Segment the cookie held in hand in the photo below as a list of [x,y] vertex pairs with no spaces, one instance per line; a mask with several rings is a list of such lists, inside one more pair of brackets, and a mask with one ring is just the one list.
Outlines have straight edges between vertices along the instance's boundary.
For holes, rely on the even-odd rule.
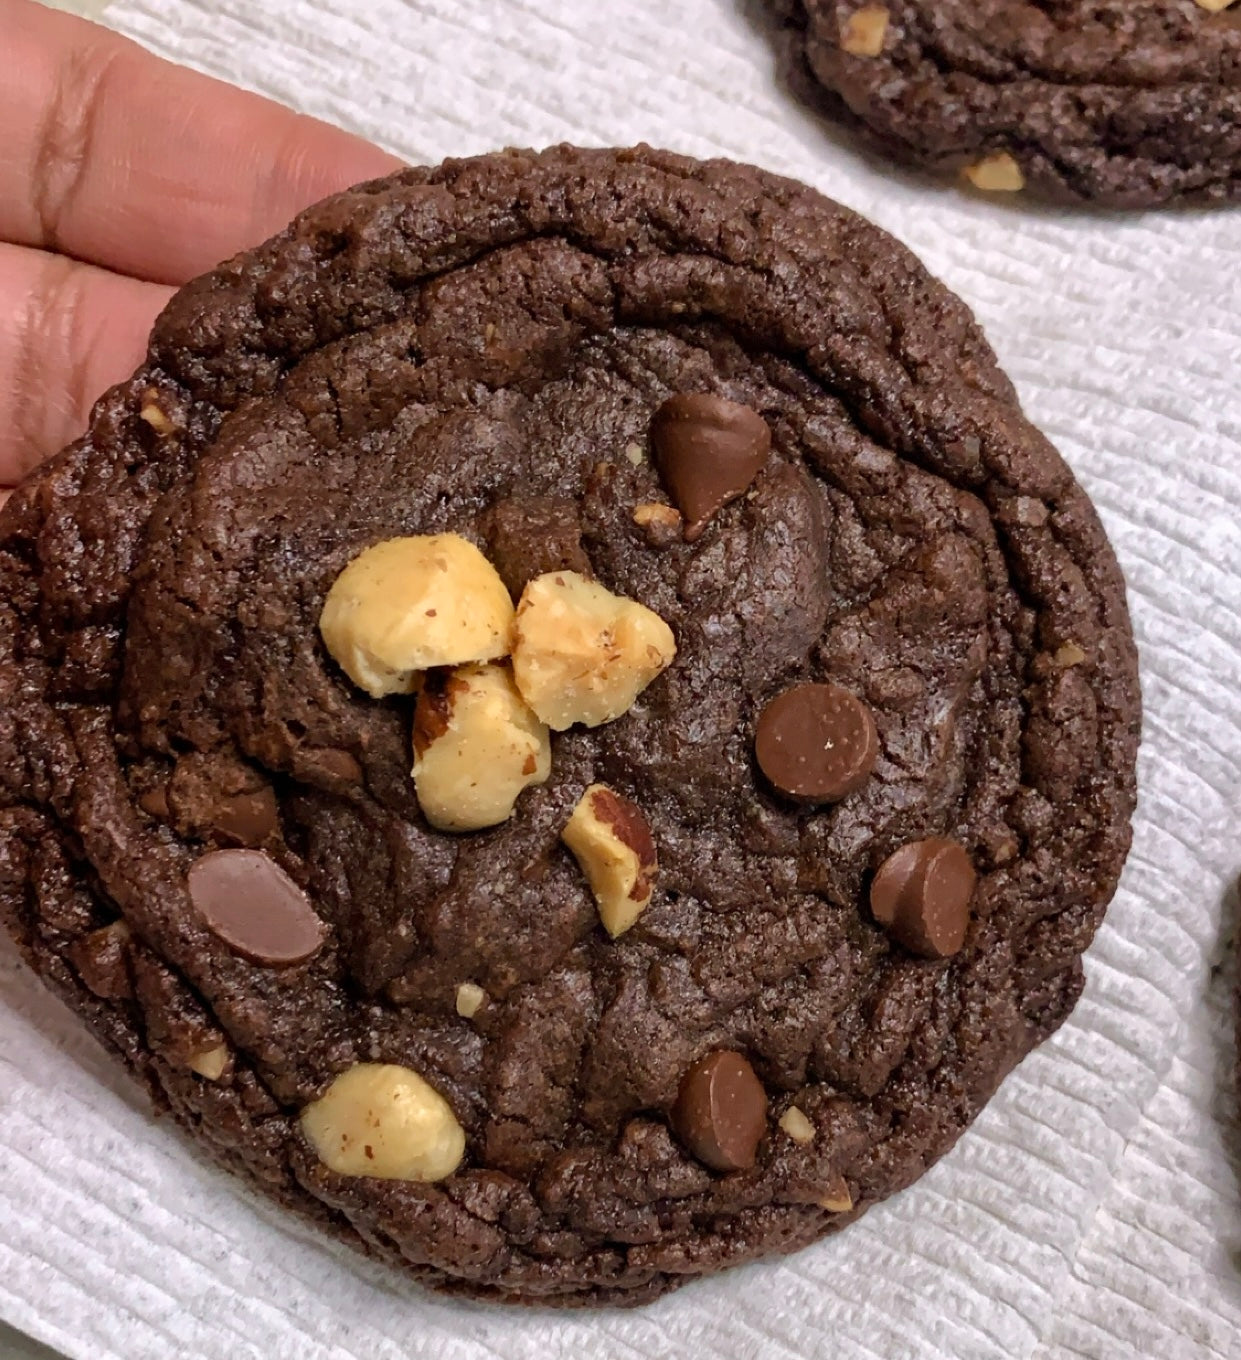
[[751,168],[660,153],[556,148],[416,168],[318,204],[272,241],[182,289],[159,320],[145,367],[99,402],[85,437],[32,477],[1,513],[0,908],[27,958],[209,1154],[270,1196],[431,1286],[500,1300],[633,1304],[737,1262],[806,1245],[910,1182],[951,1146],[1007,1072],[1067,1016],[1128,846],[1139,702],[1123,583],[1093,508],[1059,456],[1025,418],[969,312],[890,237],[807,188]]

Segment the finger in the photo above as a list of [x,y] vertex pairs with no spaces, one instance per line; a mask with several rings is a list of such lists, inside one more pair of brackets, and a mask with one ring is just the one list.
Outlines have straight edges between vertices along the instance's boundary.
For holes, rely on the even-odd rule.
[[36,464],[83,433],[91,406],[107,387],[128,377],[142,361],[152,323],[171,293],[169,289],[113,274],[54,254],[0,244],[0,485],[13,485]]
[[0,0],[0,26],[7,54],[0,89],[0,240],[62,252],[135,277],[178,284],[281,229],[301,209],[325,195],[398,168],[399,160],[345,132],[156,57],[108,30],[24,0]]

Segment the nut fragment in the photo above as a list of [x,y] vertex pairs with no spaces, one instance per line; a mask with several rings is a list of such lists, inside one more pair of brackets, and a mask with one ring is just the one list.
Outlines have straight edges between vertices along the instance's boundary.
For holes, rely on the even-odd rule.
[[338,1075],[320,1098],[305,1107],[301,1115],[301,1127],[322,1162],[337,1174],[426,1182],[439,1181],[454,1172],[464,1156],[465,1137],[449,1103],[421,1075],[405,1067],[389,1064],[361,1063]]
[[625,457],[630,464],[636,467],[641,465],[645,460],[645,454],[642,446],[635,442],[630,442],[625,446],[624,453]]
[[554,730],[564,730],[578,722],[591,727],[614,720],[628,710],[641,692],[669,665],[676,653],[675,639],[667,624],[651,610],[636,601],[613,594],[603,586],[574,572],[557,572],[538,577],[526,586],[517,609],[512,664],[517,687],[534,712]]
[[519,794],[528,786],[545,782],[552,770],[549,731],[524,702],[506,665],[465,665],[427,681],[415,707],[413,776],[420,805],[428,823],[442,831],[469,831],[500,824],[511,816]]
[[988,156],[976,163],[965,167],[962,173],[979,190],[990,192],[1016,192],[1023,189],[1025,182],[1023,172],[1014,158],[1008,152],[1000,152]]
[[1081,646],[1072,640],[1061,645],[1055,653],[1053,658],[1055,665],[1063,669],[1069,669],[1078,665],[1087,659],[1087,654]]
[[594,892],[602,923],[614,939],[629,929],[651,901],[657,869],[656,847],[645,817],[635,804],[600,783],[587,788],[562,833],[562,839],[578,861]]
[[229,1060],[229,1049],[222,1044],[193,1055],[187,1064],[191,1070],[211,1081],[218,1081],[227,1068]]
[[512,638],[513,606],[500,575],[472,543],[452,533],[391,539],[368,548],[350,562],[330,589],[320,619],[320,630],[329,652],[355,684],[374,697],[415,691],[420,673],[431,668],[493,659],[508,654]]
[[833,1212],[850,1212],[854,1206],[854,1201],[843,1178],[838,1177],[832,1185],[826,1187],[818,1202],[821,1207]]
[[482,988],[473,982],[464,982],[458,985],[456,992],[455,1005],[457,1014],[464,1018],[472,1018],[482,1006],[486,998],[486,994]]
[[649,502],[636,505],[632,516],[635,523],[642,527],[654,524],[677,530],[681,527],[682,517],[679,511],[673,506],[657,502]]
[[795,1142],[801,1145],[807,1145],[814,1141],[815,1135],[814,1125],[800,1108],[794,1105],[789,1107],[780,1118],[778,1122],[780,1128]]
[[882,53],[890,18],[888,10],[881,5],[867,5],[850,16],[846,22],[841,36],[841,49],[846,53],[857,56],[876,57]]
[[1214,13],[1222,12],[1233,4],[1235,0],[1195,0],[1198,5],[1209,12]]
[[159,394],[154,388],[146,390],[143,395],[143,403],[139,412],[139,417],[159,435],[165,436],[174,432],[176,426],[168,414],[159,403]]

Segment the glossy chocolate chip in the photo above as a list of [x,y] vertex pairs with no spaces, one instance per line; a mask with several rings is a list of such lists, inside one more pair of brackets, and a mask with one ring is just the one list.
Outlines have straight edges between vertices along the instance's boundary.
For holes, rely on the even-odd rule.
[[215,811],[213,822],[215,829],[223,836],[243,846],[259,846],[274,833],[278,825],[278,815],[274,791],[269,787],[254,792],[240,793],[221,799]]
[[651,444],[655,462],[672,499],[686,520],[685,541],[694,541],[714,514],[746,491],[765,464],[771,447],[771,432],[762,416],[748,407],[711,394],[679,394],[666,400],[656,411],[651,428]]
[[871,910],[875,918],[896,941],[911,952],[930,958],[944,958],[956,953],[964,943],[970,917],[970,903],[977,875],[968,853],[957,841],[940,838],[929,838],[904,845],[887,858],[876,873],[870,889]]
[[722,1050],[705,1055],[685,1073],[672,1115],[673,1126],[682,1143],[696,1158],[715,1170],[726,1172],[748,1168],[754,1164],[757,1147],[766,1130],[767,1098],[764,1088],[746,1058],[732,1051]]
[[878,735],[869,707],[847,690],[834,685],[808,683],[789,688],[766,705],[758,720],[755,743],[756,758],[765,776],[777,790],[799,801],[820,803],[838,801],[858,789],[870,775],[878,756]]
[[323,943],[327,930],[303,892],[269,856],[255,849],[212,851],[198,859],[189,872],[187,884],[192,902],[207,926],[236,952],[254,962],[268,966],[283,966],[302,962],[313,956]]

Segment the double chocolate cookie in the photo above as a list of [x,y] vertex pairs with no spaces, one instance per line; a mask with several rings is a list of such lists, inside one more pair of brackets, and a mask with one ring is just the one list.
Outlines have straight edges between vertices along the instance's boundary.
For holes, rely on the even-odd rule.
[[1180,198],[1241,199],[1241,5],[1234,0],[848,0],[796,0],[810,71],[888,151],[907,161],[964,174],[977,188],[1004,193],[1027,189],[1055,197],[1128,207],[1153,206]]
[[720,1267],[808,1244],[912,1181],[949,1148],[1012,1067],[1066,1018],[1128,846],[1139,701],[1122,579],[1092,506],[1056,452],[1027,421],[968,310],[886,234],[806,188],[755,169],[658,153],[555,148],[414,168],[315,206],[279,237],[183,289],[158,322],[143,369],[98,403],[87,435],[27,481],[0,515],[0,905],[26,957],[207,1151],[277,1200],[431,1285],[494,1298],[557,1303],[638,1302]]

